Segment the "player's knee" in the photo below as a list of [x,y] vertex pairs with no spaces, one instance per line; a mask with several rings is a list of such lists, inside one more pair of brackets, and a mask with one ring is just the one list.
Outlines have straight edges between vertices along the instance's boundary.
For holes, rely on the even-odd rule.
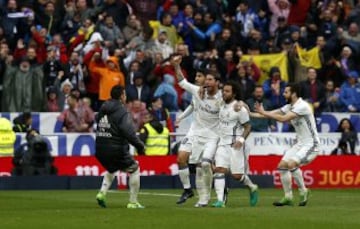
[[240,181],[242,181],[244,179],[244,175],[242,174],[232,174],[232,176],[235,180]]
[[288,163],[285,161],[280,161],[277,167],[279,169],[277,170],[288,169]]
[[215,167],[214,169],[214,173],[223,173],[223,174],[227,173],[227,169],[223,167]]
[[290,170],[294,170],[295,169],[299,166],[297,162],[292,160],[291,159],[288,163],[288,169]]
[[206,170],[211,169],[211,163],[209,161],[205,160],[201,162],[201,165],[202,169]]
[[187,164],[188,158],[188,154],[185,152],[179,152],[178,156],[177,157],[177,164],[180,166],[186,166]]

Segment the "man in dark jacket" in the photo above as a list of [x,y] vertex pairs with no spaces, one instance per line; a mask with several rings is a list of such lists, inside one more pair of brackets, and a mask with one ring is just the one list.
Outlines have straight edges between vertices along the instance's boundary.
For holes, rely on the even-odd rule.
[[129,173],[129,178],[130,200],[126,208],[145,208],[137,201],[137,197],[140,185],[140,179],[139,166],[129,151],[129,143],[133,145],[137,150],[139,154],[144,154],[144,145],[137,136],[132,121],[131,116],[125,107],[126,95],[124,88],[116,84],[111,91],[111,99],[105,102],[101,107],[97,117],[96,118],[97,125],[96,138],[96,151],[95,156],[107,171],[104,177],[100,191],[95,198],[101,207],[106,207],[105,198],[106,200],[106,193],[110,187],[115,175],[114,173],[119,170]]
[[145,84],[144,83],[144,74],[139,71],[135,72],[134,73],[133,78],[134,84],[130,84],[130,82],[126,87],[126,93],[128,101],[132,101],[138,99],[145,103],[148,107],[150,104],[151,92],[149,86]]
[[304,81],[300,82],[301,90],[302,95],[301,96],[304,100],[308,101],[313,107],[315,116],[316,115],[320,115],[324,108],[326,104],[326,96],[325,91],[326,93],[325,87],[317,78],[317,72],[315,68],[311,67],[307,68],[307,73],[308,79]]
[[[271,119],[259,118],[252,117],[250,118],[251,130],[254,132],[264,132],[275,131],[276,129],[276,123],[275,121]],[[259,86],[256,86],[253,93],[253,97],[249,98],[246,102],[249,107],[251,112],[254,112],[255,103],[257,102],[263,104],[264,108],[266,107],[266,109],[271,109],[271,105],[270,101],[265,98],[264,95],[263,87],[261,85],[257,85]]]

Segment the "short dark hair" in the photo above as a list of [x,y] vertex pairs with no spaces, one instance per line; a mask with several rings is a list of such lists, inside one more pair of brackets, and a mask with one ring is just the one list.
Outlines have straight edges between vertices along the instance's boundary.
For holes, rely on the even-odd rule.
[[226,86],[231,86],[232,88],[232,92],[235,96],[236,101],[237,100],[241,100],[241,88],[239,84],[240,83],[238,83],[234,81],[229,81],[225,83],[224,82],[223,89]]
[[200,73],[204,75],[205,77],[206,73],[204,68],[196,68],[196,73]]
[[301,95],[301,88],[300,84],[296,83],[289,83],[285,86],[288,87],[290,87],[290,92],[292,93],[296,93],[297,97],[300,97]]
[[249,4],[248,0],[241,0],[239,3],[239,5],[242,4],[246,5],[247,7]]
[[204,72],[205,76],[208,75],[212,75],[216,81],[221,81],[221,77],[219,73],[216,71],[206,69]]
[[152,96],[151,102],[153,103],[159,100],[160,99],[162,98],[159,96],[154,96],[153,98]]
[[24,122],[29,119],[32,118],[31,112],[25,112],[21,114],[22,119]]
[[111,98],[114,99],[118,100],[124,92],[124,87],[123,87],[119,85],[115,85],[111,90]]

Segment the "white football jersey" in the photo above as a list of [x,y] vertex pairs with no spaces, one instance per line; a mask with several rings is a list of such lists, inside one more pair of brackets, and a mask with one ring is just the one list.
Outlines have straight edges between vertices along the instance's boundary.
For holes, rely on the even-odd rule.
[[300,144],[305,143],[312,143],[317,144],[319,143],[319,139],[314,115],[311,108],[309,104],[301,98],[299,98],[294,105],[288,104],[284,106],[280,109],[283,113],[286,113],[290,111],[295,113],[299,116],[291,121],[291,123],[294,127],[297,137],[297,139]]
[[250,121],[249,113],[245,107],[242,107],[240,111],[236,111],[235,112],[234,107],[237,102],[235,99],[234,101],[228,104],[224,103],[221,105],[219,117],[220,119],[219,131],[220,133],[220,140],[219,145],[226,145],[231,144],[235,142],[237,137],[242,136],[244,130],[243,125],[248,122]]
[[190,83],[185,79],[178,83],[185,90],[192,94],[193,98],[194,111],[193,120],[191,126],[191,130],[193,135],[207,138],[218,138],[219,136],[217,132],[219,125],[219,113],[220,107],[222,100],[222,95],[220,90],[214,96],[210,96],[205,92],[204,99],[201,99],[198,94],[199,89],[200,87]]

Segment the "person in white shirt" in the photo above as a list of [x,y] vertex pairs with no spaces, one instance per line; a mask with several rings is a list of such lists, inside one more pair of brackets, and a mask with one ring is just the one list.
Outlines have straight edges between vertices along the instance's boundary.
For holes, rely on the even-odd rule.
[[274,206],[278,206],[293,205],[292,178],[293,177],[299,189],[300,199],[299,206],[306,206],[310,192],[305,186],[302,172],[299,167],[314,160],[319,152],[319,139],[313,112],[309,104],[300,97],[300,88],[299,84],[288,84],[283,94],[287,102],[287,104],[281,108],[271,111],[265,111],[262,105],[258,103],[255,104],[255,111],[258,113],[251,113],[251,116],[256,117],[262,117],[271,118],[281,122],[286,122],[290,121],[296,131],[297,143],[287,150],[278,165],[278,169],[280,172],[280,176],[285,196],[279,201],[273,203]]
[[221,91],[219,90],[220,76],[217,72],[210,71],[206,72],[205,85],[206,89],[202,98],[199,93],[200,87],[190,83],[185,79],[181,71],[180,65],[181,61],[181,56],[172,56],[170,60],[176,71],[176,76],[180,86],[187,91],[192,94],[193,97],[195,114],[193,124],[192,122],[193,147],[199,147],[200,152],[202,152],[201,159],[201,173],[203,185],[202,191],[199,195],[199,200],[195,206],[196,207],[206,207],[209,201],[212,182],[212,164],[216,150],[219,137],[217,132],[219,124],[219,112],[222,99]]
[[219,127],[220,139],[215,156],[214,183],[214,187],[217,195],[217,201],[212,204],[213,207],[221,208],[225,206],[224,194],[225,184],[225,174],[230,171],[234,179],[239,181],[249,188],[250,194],[250,205],[255,207],[258,197],[258,186],[252,183],[247,174],[249,171],[249,165],[248,161],[249,155],[249,148],[246,144],[245,140],[250,133],[251,129],[249,113],[244,106],[238,111],[234,111],[234,107],[239,103],[235,98],[239,98],[240,86],[236,83],[231,81],[224,84],[222,93],[223,99],[219,114],[220,122]]
[[[200,160],[202,151],[202,147],[199,146],[199,144],[195,144],[193,133],[195,119],[191,124],[189,130],[184,138],[182,140],[178,152],[177,162],[179,167],[179,174],[180,180],[183,186],[184,190],[181,196],[176,203],[179,204],[185,203],[187,199],[193,197],[194,194],[191,188],[190,179],[190,173],[195,172],[192,170],[196,169],[195,173],[196,175],[195,179],[196,187],[198,194],[200,195],[203,186],[202,182],[201,173],[201,167],[197,165],[201,162]],[[196,101],[192,97],[192,102],[185,110],[182,114],[177,117],[176,121],[176,125],[179,125],[180,122],[191,114],[193,113],[194,117],[197,111],[194,109]],[[195,81],[196,85],[201,87],[205,85],[205,73],[199,70],[196,73]]]

